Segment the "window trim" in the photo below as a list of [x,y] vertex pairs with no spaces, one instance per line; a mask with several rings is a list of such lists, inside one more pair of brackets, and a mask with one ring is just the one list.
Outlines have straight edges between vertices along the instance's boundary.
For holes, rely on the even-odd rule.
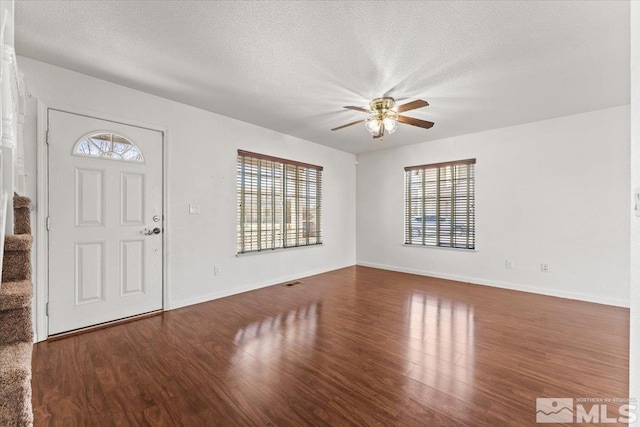
[[404,169],[406,173],[406,171],[423,169],[449,166],[463,164],[476,164],[476,159],[465,159],[463,160],[453,161],[436,163],[428,164],[413,166],[405,167]]
[[323,167],[321,166],[301,162],[282,158],[263,154],[237,149],[237,156],[245,156],[265,160],[302,167],[323,171]]
[[[238,149],[236,159],[236,195],[237,199],[236,256],[283,249],[299,248],[322,245],[322,172],[324,168],[320,166],[259,153]],[[255,201],[258,247],[254,249],[254,242],[249,243],[250,248],[246,249],[246,221],[247,192],[245,188],[247,181],[244,176],[247,170],[246,162],[249,158],[256,169],[255,187]],[[266,247],[261,247],[262,203],[264,194],[271,196],[267,207],[272,213],[272,220],[271,243]],[[275,169],[271,165],[271,191],[262,192],[263,181],[261,160],[272,162],[280,171],[280,181],[276,187]],[[295,231],[295,244],[290,243],[287,231]],[[287,228],[295,214],[295,227],[291,230]],[[275,216],[279,207],[282,213],[278,223]],[[287,191],[293,187],[296,195],[287,196]],[[299,189],[300,180],[307,183],[304,190]],[[295,212],[288,212],[290,204],[296,205]],[[314,207],[310,209],[309,201],[315,201]],[[300,226],[300,210],[304,218]],[[276,234],[276,223],[280,228],[280,232]],[[308,223],[314,224],[313,229]],[[278,203],[275,199],[282,199]]]
[[[404,218],[404,246],[450,249],[469,251],[477,251],[475,226],[476,222],[475,205],[475,197],[476,175],[475,170],[476,158],[459,160],[404,167],[405,174],[404,205],[405,209]],[[454,220],[457,216],[454,210],[454,203],[452,203],[449,230],[451,241],[451,246],[442,244],[440,236],[441,230],[441,221],[440,204],[442,200],[441,191],[441,180],[440,176],[442,168],[466,165],[471,167],[472,175],[466,177],[468,189],[470,184],[474,187],[471,193],[467,192],[467,199],[471,200],[473,205],[471,211],[468,204],[466,216],[467,223],[472,216],[474,224],[465,231],[466,243],[462,246],[455,246],[453,228]],[[435,202],[436,206],[436,213],[431,215],[436,217],[435,230],[436,228],[435,243],[427,243],[425,235],[426,225],[425,220],[422,221],[422,242],[413,242],[411,202],[411,178],[407,172],[433,170],[437,173]],[[423,206],[422,213],[424,217],[430,215],[425,212],[425,178],[423,173],[423,179],[419,189],[423,192],[420,198]],[[453,197],[456,187],[452,181],[451,202],[455,202],[459,197]],[[470,245],[470,233],[472,229],[472,245]]]

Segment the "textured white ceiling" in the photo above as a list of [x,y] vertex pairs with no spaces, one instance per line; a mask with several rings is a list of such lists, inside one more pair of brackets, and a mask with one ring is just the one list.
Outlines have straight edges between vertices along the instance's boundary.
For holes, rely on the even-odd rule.
[[[263,1],[259,2],[133,1],[17,1],[16,6],[16,47],[18,54],[77,71],[345,151],[357,153],[476,132],[629,103],[629,2],[465,2]],[[341,109],[346,105],[362,106],[382,94],[404,100],[425,99],[432,105],[406,114],[436,123],[429,131],[403,124],[382,142],[372,140],[361,124],[332,133],[329,129],[364,117],[363,113]]]

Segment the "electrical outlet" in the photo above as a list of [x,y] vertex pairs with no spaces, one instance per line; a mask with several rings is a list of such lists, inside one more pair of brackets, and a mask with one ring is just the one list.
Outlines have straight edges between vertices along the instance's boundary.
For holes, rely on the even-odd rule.
[[548,264],[543,263],[542,265],[541,263],[541,272],[546,273],[550,272],[549,271],[549,267]]
[[514,267],[513,261],[511,260],[506,260],[505,263],[505,267],[508,269],[513,269]]
[[220,268],[217,266],[215,266],[214,269],[214,276],[219,276],[220,274]]
[[200,214],[200,205],[196,204],[189,204],[189,214]]

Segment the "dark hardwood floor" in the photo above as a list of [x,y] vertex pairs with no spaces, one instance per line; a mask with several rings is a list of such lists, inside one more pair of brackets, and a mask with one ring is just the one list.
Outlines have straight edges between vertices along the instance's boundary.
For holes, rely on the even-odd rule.
[[[351,267],[303,279],[301,284],[289,287],[279,285],[168,312],[160,315],[34,346],[33,360],[33,401],[36,426],[226,426],[249,425],[300,426],[306,425],[513,426],[536,425],[536,398],[625,398],[628,393],[628,357],[629,311],[625,309],[361,267]],[[609,414],[617,417],[617,405],[609,404]]]

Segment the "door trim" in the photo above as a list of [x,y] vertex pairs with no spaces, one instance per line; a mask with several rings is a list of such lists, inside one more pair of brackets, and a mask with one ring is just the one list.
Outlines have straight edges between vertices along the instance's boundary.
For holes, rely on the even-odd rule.
[[46,309],[48,301],[48,281],[49,261],[48,256],[49,238],[46,226],[46,219],[49,213],[48,150],[47,143],[48,111],[54,110],[151,130],[160,132],[162,136],[162,170],[163,224],[164,228],[162,246],[162,311],[166,311],[168,303],[169,287],[168,281],[169,271],[168,249],[170,238],[170,231],[168,179],[169,175],[168,150],[169,144],[168,131],[166,127],[125,118],[99,111],[37,99],[37,108],[36,185],[35,228],[35,268],[33,273],[35,322],[34,342],[40,342],[48,339],[48,319],[46,313]]

